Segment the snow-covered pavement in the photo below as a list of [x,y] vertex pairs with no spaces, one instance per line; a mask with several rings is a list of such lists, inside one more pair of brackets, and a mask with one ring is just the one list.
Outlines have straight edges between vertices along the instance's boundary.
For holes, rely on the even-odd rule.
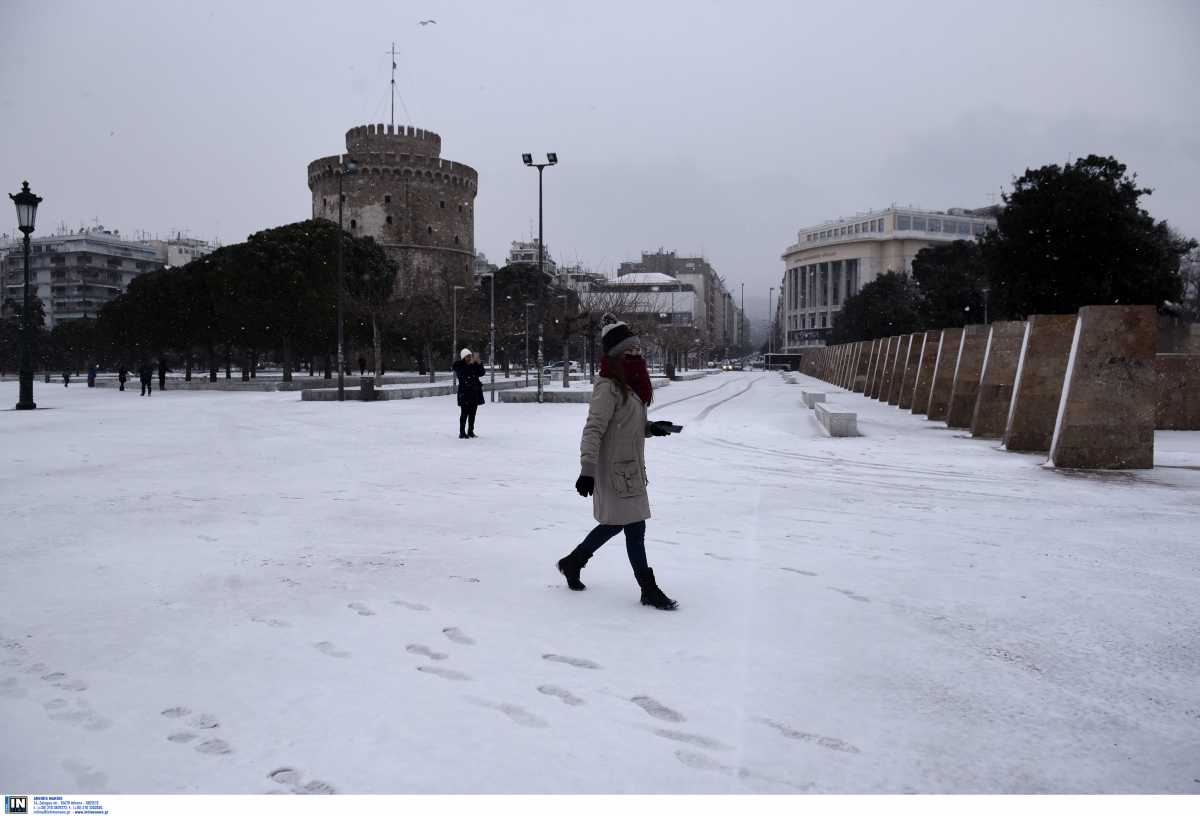
[[[1200,433],[1158,433],[1155,471],[1069,474],[854,394],[832,393],[830,403],[858,411],[860,439],[826,439],[780,375],[744,371],[673,384],[660,392],[650,416],[684,424],[682,435],[646,442],[653,513],[646,544],[661,587],[681,604],[673,614],[642,607],[620,538],[608,543],[583,573],[588,592],[570,593],[552,565],[591,529],[590,503],[573,492],[585,405],[487,404],[480,408],[476,440],[459,440],[453,396],[367,404],[301,402],[297,393],[128,392],[37,384],[38,411],[0,413],[0,722],[0,789],[50,793],[465,792],[1200,792]],[[0,406],[15,404],[18,384],[2,382]]]

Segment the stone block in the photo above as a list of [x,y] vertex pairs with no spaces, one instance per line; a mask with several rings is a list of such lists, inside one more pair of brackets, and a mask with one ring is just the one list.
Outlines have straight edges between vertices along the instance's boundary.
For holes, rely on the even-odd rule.
[[1156,428],[1164,430],[1180,430],[1193,431],[1200,430],[1200,354],[1157,354],[1155,358],[1156,388]]
[[852,412],[839,412],[829,409],[825,403],[819,403],[814,406],[814,412],[818,421],[828,434],[833,437],[847,437],[858,436],[856,421],[856,414]]
[[897,338],[891,337],[883,339],[883,348],[880,359],[880,370],[876,380],[875,390],[869,396],[875,399],[882,399],[886,401],[887,390],[890,384],[891,367],[895,356],[895,346]]
[[1003,436],[1008,416],[1021,346],[1025,335],[1026,322],[1020,321],[1005,321],[992,324],[985,353],[978,394],[970,426],[972,436],[986,438],[999,438]]
[[904,371],[901,376],[901,384],[897,406],[904,411],[911,409],[916,377],[925,340],[925,332],[912,334],[909,351],[906,358]]
[[1021,452],[1049,451],[1061,396],[1062,386],[1076,323],[1076,315],[1031,315],[1028,320],[1022,343],[1003,443],[1007,450]]
[[911,401],[911,412],[918,415],[927,413],[929,398],[932,386],[933,376],[941,340],[941,331],[936,330],[925,332],[923,336],[921,354],[917,364],[917,370],[914,378],[913,391]]
[[807,408],[813,409],[816,404],[820,402],[825,402],[826,398],[826,393],[805,390],[801,390],[801,399]]
[[953,428],[969,428],[971,423],[977,398],[989,331],[988,326],[983,324],[972,324],[964,328],[951,394],[947,410],[947,426]]
[[874,348],[874,341],[862,341],[860,344],[860,350],[857,363],[852,391],[859,393],[865,393],[870,373],[870,368],[871,360]]
[[1150,305],[1084,306],[1078,316],[1050,450],[1049,465],[1062,468],[1109,469],[1145,469],[1153,467],[1155,416],[1157,321],[1156,307]]
[[964,333],[962,328],[942,329],[937,358],[934,366],[928,404],[927,419],[944,421],[947,417],[950,398],[953,388],[955,371]]
[[914,335],[909,334],[900,336],[896,358],[893,368],[892,378],[887,401],[889,405],[898,405],[903,383],[903,377],[912,345]]

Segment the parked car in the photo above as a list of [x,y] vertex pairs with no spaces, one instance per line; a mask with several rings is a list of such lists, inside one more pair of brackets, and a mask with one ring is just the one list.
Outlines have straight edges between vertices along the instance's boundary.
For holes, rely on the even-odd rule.
[[[563,365],[562,360],[546,365],[543,369],[543,376],[547,376],[551,377],[555,376],[562,377]],[[571,375],[578,375],[581,371],[580,364],[576,361],[568,361],[569,365],[568,372]]]

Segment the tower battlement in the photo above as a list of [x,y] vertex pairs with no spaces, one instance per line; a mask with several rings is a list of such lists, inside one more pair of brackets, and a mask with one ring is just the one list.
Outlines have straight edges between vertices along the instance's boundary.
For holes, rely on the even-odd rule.
[[440,156],[441,144],[441,137],[435,132],[404,125],[393,126],[380,123],[355,127],[346,132],[346,151],[351,154],[366,153],[370,152],[418,155],[436,158]]

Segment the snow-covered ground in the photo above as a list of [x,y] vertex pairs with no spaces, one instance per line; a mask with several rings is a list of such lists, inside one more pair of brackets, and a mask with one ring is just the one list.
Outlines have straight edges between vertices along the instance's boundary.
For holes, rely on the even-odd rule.
[[[672,614],[641,606],[620,538],[605,546],[584,572],[588,592],[570,593],[552,565],[591,528],[590,503],[573,492],[584,406],[489,403],[480,409],[476,440],[458,440],[454,397],[372,403],[301,403],[298,393],[158,393],[37,385],[38,412],[0,414],[0,723],[0,789],[36,792],[553,792],[1200,792],[1200,434],[1158,433],[1155,471],[1072,474],[1041,468],[1044,457],[1015,454],[857,395],[834,393],[829,401],[859,411],[860,439],[826,439],[779,374],[726,373],[662,389],[651,416],[684,424],[683,435],[647,441],[652,509],[647,546],[661,586],[681,604]],[[16,403],[17,383],[0,383],[0,406]]]

